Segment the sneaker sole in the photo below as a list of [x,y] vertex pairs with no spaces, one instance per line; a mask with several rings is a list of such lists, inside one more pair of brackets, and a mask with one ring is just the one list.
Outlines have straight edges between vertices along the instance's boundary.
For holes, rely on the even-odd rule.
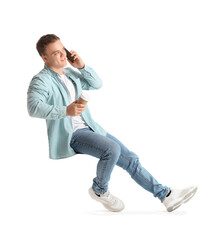
[[195,187],[192,191],[187,194],[183,199],[176,204],[167,209],[168,212],[171,212],[175,210],[181,206],[183,204],[189,201],[195,194],[197,190],[197,187]]
[[103,204],[104,207],[108,210],[112,212],[118,212],[122,211],[125,207],[123,204],[123,208],[117,209],[113,209],[111,208],[107,205]]

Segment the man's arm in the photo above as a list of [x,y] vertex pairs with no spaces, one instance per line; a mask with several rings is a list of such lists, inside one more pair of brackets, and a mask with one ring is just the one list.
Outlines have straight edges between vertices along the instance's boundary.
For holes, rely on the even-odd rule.
[[73,71],[72,72],[76,77],[80,79],[83,91],[84,90],[89,90],[98,89],[102,87],[102,81],[93,69],[84,64],[84,63],[80,57],[75,51],[71,51],[70,53],[74,60],[74,62],[71,62],[68,58],[68,61],[71,65],[79,70],[79,72]]
[[47,104],[47,100],[49,96],[49,91],[45,84],[42,80],[38,78],[34,78],[31,82],[27,93],[27,106],[29,115],[33,117],[41,118],[45,119],[52,120],[60,119],[66,117],[66,106],[56,106]]
[[98,89],[102,87],[102,81],[93,69],[86,65],[85,66],[85,67],[81,69],[77,69],[81,72],[77,74],[80,79],[83,91],[84,90],[89,90]]
[[45,84],[41,79],[37,78],[36,78],[31,81],[28,91],[27,104],[28,111],[30,116],[40,118],[51,120],[55,120],[63,118],[67,116],[77,116],[81,114],[85,109],[85,105],[77,103],[77,101],[74,102],[67,106],[58,106],[47,104],[47,100],[49,96],[49,93],[48,89]]

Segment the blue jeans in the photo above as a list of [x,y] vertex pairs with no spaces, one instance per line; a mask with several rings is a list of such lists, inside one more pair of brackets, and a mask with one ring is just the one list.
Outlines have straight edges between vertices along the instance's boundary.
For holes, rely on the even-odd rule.
[[103,136],[94,132],[92,129],[89,128],[77,129],[73,134],[70,145],[77,154],[87,154],[99,158],[97,169],[96,176],[93,181],[92,189],[98,194],[102,194],[106,192],[108,188],[108,185],[113,168],[117,165],[127,171],[135,181],[142,187],[153,194],[154,196],[159,198],[162,203],[168,192],[168,187],[160,185],[157,181],[146,169],[142,167],[139,161],[139,157],[133,152],[129,150],[117,139],[113,136],[107,132],[107,136]]

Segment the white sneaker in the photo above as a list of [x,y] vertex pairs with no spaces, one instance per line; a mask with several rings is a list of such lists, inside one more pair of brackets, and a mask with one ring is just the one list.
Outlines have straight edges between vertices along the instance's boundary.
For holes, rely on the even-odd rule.
[[179,207],[184,203],[185,203],[191,199],[193,197],[197,190],[197,187],[196,186],[190,187],[183,189],[179,190],[175,189],[170,189],[171,191],[170,195],[164,199],[163,203],[167,209],[168,212],[172,212],[173,211]]
[[99,196],[96,195],[92,188],[90,188],[89,191],[89,195],[95,200],[103,204],[104,207],[110,211],[115,212],[119,212],[123,210],[125,206],[124,207],[124,203],[121,200],[114,196],[108,191],[106,193],[102,194]]

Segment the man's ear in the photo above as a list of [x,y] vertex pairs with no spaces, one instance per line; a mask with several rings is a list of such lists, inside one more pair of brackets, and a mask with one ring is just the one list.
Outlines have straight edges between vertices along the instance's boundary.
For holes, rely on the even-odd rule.
[[48,60],[46,55],[42,55],[42,58],[45,63],[48,61],[46,60]]

